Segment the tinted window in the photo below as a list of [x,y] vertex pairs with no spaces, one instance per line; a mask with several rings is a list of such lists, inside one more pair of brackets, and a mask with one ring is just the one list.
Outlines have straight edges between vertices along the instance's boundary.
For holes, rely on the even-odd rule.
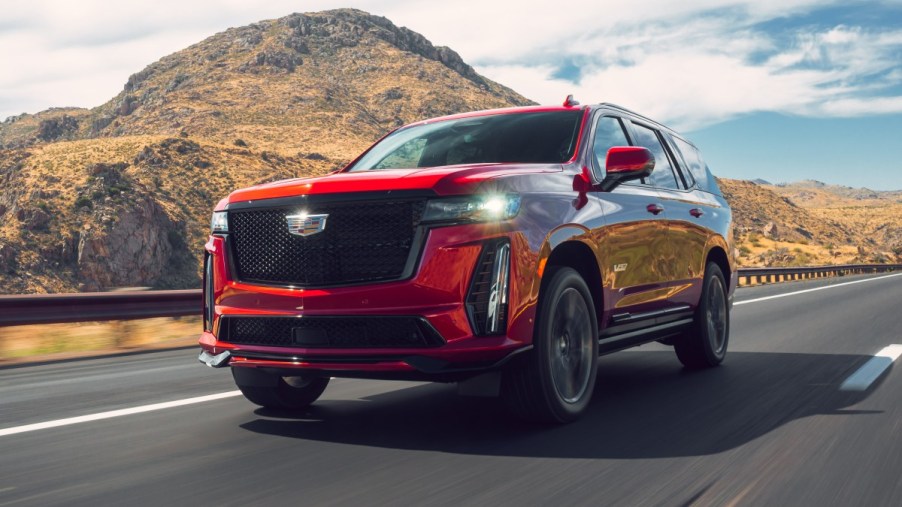
[[670,135],[662,135],[662,138],[670,153],[674,162],[678,180],[682,177],[682,186],[685,188],[692,188],[695,184],[694,178],[688,168],[687,163],[682,156],[680,151],[675,146],[675,138]]
[[600,173],[599,176],[603,177],[605,173],[607,151],[612,147],[619,146],[630,146],[622,126],[620,120],[614,117],[601,117],[596,124],[593,152],[595,157],[596,165]]
[[655,159],[655,167],[650,177],[645,180],[648,184],[663,188],[674,189],[679,188],[670,163],[665,151],[655,131],[640,125],[634,124],[636,136],[636,144],[650,150]]
[[674,138],[675,145],[682,155],[689,170],[701,189],[713,192],[718,193],[717,186],[698,150],[693,146],[679,138]]
[[583,111],[576,110],[532,113],[508,113],[448,120],[418,125],[398,130],[385,138],[364,155],[350,170],[355,171],[386,169],[410,169],[460,164],[497,163],[509,162],[522,163],[562,163],[572,158]]

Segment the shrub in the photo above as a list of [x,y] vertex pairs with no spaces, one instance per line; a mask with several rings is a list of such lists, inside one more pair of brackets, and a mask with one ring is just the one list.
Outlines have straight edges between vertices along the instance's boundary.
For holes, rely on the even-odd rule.
[[93,208],[93,201],[89,198],[85,196],[79,196],[76,200],[74,206],[76,210],[80,209],[84,207]]

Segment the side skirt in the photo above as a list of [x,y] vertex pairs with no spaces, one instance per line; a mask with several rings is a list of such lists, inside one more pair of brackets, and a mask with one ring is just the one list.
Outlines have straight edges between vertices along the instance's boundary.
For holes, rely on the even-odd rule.
[[600,332],[599,347],[599,355],[609,354],[617,351],[674,336],[693,324],[693,311],[687,306],[662,311],[631,315],[627,314],[614,316],[613,325]]

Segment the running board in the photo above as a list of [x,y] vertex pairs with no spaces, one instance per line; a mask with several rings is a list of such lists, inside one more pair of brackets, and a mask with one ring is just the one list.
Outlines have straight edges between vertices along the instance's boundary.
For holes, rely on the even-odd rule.
[[599,355],[603,355],[668,337],[678,333],[692,324],[693,318],[685,318],[683,319],[640,329],[613,336],[605,337],[599,340]]
[[621,324],[648,320],[685,312],[691,312],[691,307],[688,305],[679,305],[681,306],[672,307],[660,310],[651,311],[636,313],[631,313],[627,312],[613,315],[612,320],[614,324]]

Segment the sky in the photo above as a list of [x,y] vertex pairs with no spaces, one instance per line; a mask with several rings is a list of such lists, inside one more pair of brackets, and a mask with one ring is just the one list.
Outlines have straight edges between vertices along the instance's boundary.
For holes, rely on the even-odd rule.
[[253,2],[245,0],[4,0],[0,20],[0,118],[55,106],[97,107],[119,92],[129,76],[156,60],[227,28],[296,13],[351,6],[386,17],[456,51],[480,73],[542,104],[560,103],[571,92],[584,103],[613,102],[654,118],[685,134],[699,146],[713,170],[718,176],[779,182],[809,179],[872,189],[902,189],[902,0],[867,1],[757,0],[634,0],[630,2],[602,0],[560,2],[468,0],[322,0]]

